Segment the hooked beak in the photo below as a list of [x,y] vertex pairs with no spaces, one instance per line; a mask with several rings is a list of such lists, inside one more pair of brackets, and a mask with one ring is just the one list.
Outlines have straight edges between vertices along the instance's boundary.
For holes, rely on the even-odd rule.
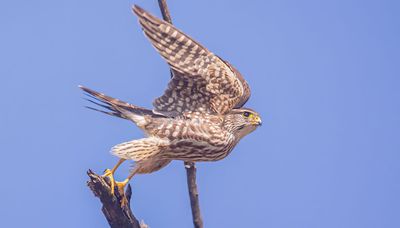
[[257,117],[254,117],[253,122],[254,125],[261,126],[262,125],[262,121],[260,117],[259,116],[255,116]]

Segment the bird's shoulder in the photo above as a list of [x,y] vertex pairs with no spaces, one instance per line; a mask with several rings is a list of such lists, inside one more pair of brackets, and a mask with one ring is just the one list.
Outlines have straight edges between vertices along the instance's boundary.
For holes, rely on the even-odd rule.
[[179,117],[179,119],[192,120],[197,120],[202,122],[206,122],[218,124],[222,122],[223,120],[223,115],[213,113],[194,111],[185,111],[187,112],[183,112]]

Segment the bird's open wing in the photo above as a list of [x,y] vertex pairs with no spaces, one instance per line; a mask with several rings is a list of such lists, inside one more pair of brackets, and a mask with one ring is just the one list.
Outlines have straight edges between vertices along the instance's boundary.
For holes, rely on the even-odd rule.
[[135,5],[133,8],[134,13],[138,16],[145,35],[148,37],[152,44],[170,66],[173,72],[173,77],[168,85],[167,89],[161,97],[157,98],[154,102],[155,111],[172,116],[178,115],[186,111],[202,111],[223,114],[230,111],[233,108],[243,106],[250,96],[250,90],[248,85],[239,72],[228,63],[218,57],[191,38],[167,22],[161,20]]

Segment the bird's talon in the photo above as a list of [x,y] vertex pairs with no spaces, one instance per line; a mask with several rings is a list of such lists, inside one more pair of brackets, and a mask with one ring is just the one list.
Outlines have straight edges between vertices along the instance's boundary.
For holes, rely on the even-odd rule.
[[119,193],[122,197],[125,193],[124,189],[128,182],[129,181],[125,181],[121,182],[115,182],[116,185]]
[[125,207],[128,203],[128,201],[125,195],[124,195],[120,201],[121,205],[121,208]]
[[111,194],[114,195],[115,182],[114,178],[113,173],[110,169],[107,169],[103,172],[105,173],[101,176],[104,178],[104,177],[108,177],[110,181]]
[[123,207],[127,205],[128,201],[125,195],[125,191],[124,189],[127,184],[129,181],[130,180],[126,180],[122,182],[115,182],[116,186],[117,186],[118,192],[121,197],[120,204],[121,202],[121,207]]

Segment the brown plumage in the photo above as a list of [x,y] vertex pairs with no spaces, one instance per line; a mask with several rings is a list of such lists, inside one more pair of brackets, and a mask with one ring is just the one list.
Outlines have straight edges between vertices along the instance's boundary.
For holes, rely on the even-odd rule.
[[[227,156],[238,142],[243,137],[256,129],[262,123],[259,114],[253,110],[242,107],[250,97],[250,89],[247,83],[236,69],[228,63],[215,55],[197,42],[170,24],[155,17],[137,6],[133,6],[133,11],[137,16],[145,34],[149,39],[151,43],[172,68],[173,76],[164,94],[153,102],[154,110],[142,108],[110,97],[87,88],[81,87],[89,96],[95,99],[94,103],[106,109],[106,111],[90,108],[104,113],[132,121],[146,133],[146,138],[130,141],[112,147],[112,153],[124,160],[135,160],[135,167],[126,182],[136,173],[149,173],[160,169],[166,165],[172,160],[178,160],[198,162],[203,161],[217,161]],[[119,163],[110,173],[118,167]]]
[[134,6],[133,11],[139,18],[139,22],[143,29],[144,33],[149,39],[153,46],[167,62],[171,66],[173,73],[173,78],[163,96],[157,98],[153,104],[156,111],[170,113],[174,115],[187,111],[192,111],[213,112],[221,114],[225,114],[235,107],[240,107],[247,101],[250,96],[250,90],[247,83],[236,69],[228,63],[218,57],[194,40],[167,22],[161,20],[148,13],[138,6]]

